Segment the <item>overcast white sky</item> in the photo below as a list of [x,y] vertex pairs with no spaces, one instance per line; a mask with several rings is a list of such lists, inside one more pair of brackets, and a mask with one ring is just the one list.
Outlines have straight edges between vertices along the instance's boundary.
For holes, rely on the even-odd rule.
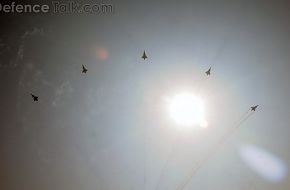
[[[216,152],[200,169],[184,189],[263,190],[288,190],[290,186],[288,171],[290,162],[289,141],[290,130],[289,126],[290,68],[290,3],[286,0],[255,0],[243,1],[239,0],[207,1],[196,0],[188,1],[105,1],[114,5],[114,13],[94,16],[66,15],[1,15],[0,50],[0,110],[1,114],[0,135],[0,189],[19,190],[80,190],[138,190],[143,189],[154,190],[162,169],[176,138],[180,137],[160,184],[159,189],[175,190],[199,159],[203,157],[248,109],[251,105],[260,104],[259,108]],[[200,93],[206,104],[209,128],[176,131],[177,125],[168,117],[163,100],[167,96],[186,90],[196,93],[199,84],[203,85]],[[203,73],[212,65],[212,74],[207,81]],[[33,102],[29,94],[31,92],[39,96],[39,102]],[[85,64],[89,72],[85,75],[81,73],[81,64]],[[149,58],[144,61],[140,58],[145,49]]]

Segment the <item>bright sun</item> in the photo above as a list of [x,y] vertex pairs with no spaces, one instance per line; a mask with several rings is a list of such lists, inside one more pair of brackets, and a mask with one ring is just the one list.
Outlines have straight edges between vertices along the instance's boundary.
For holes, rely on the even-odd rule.
[[185,92],[176,95],[170,98],[166,99],[167,101],[168,111],[170,116],[179,126],[186,127],[193,127],[195,126],[205,127],[209,126],[205,118],[205,107],[204,103],[202,99],[189,93]]

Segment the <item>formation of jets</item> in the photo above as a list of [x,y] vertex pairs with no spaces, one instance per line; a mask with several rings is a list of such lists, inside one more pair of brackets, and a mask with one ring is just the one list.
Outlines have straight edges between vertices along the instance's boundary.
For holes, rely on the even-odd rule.
[[[144,49],[143,54],[141,57],[144,61],[145,60],[148,58],[145,51]],[[35,95],[31,93],[30,94],[33,99],[33,101],[38,101],[38,96]],[[88,70],[83,64],[82,67],[82,73],[86,74]],[[255,105],[255,106],[250,107],[251,111],[256,111],[256,110],[259,105]],[[204,73],[208,76],[211,74],[211,67]]]

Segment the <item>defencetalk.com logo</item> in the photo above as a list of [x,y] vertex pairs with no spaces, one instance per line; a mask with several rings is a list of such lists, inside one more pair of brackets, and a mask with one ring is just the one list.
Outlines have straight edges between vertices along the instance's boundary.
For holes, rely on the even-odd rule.
[[0,2],[0,13],[13,14],[36,13],[40,13],[44,14],[48,13],[53,14],[93,14],[112,13],[113,11],[113,5],[111,4],[103,4],[105,3],[97,4],[82,4],[78,2],[70,1],[62,2],[64,1],[53,1],[49,4],[40,3],[38,4],[24,4],[13,2],[9,4],[1,4]]

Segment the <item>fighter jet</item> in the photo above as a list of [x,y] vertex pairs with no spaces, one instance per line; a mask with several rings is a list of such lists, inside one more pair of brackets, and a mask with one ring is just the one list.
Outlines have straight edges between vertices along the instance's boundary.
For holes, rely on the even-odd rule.
[[204,73],[208,76],[211,74],[211,67]]
[[256,110],[259,105],[256,105],[251,107],[251,111],[256,111]]
[[142,57],[140,57],[144,59],[144,60],[148,58],[144,50]]
[[32,95],[33,101],[38,101],[38,96],[35,95],[31,93],[30,92],[31,97]]
[[82,66],[82,73],[86,73],[88,71],[86,67],[83,65]]

